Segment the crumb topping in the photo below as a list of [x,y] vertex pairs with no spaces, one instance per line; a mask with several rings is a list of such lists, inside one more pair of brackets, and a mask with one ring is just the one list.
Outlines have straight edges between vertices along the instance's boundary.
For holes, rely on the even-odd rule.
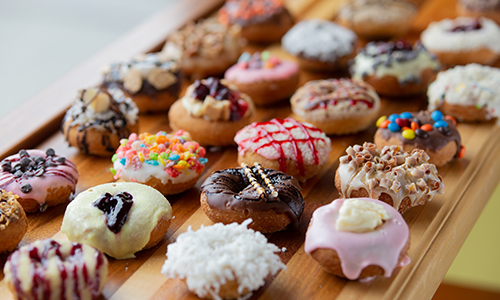
[[19,219],[21,214],[22,207],[20,205],[17,200],[19,197],[11,192],[7,192],[3,190],[0,190],[0,230],[6,229],[10,224],[12,222]]

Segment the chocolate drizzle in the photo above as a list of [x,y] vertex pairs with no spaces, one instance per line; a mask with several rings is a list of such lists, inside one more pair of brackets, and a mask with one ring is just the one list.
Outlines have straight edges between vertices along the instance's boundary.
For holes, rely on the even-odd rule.
[[114,195],[108,193],[102,194],[100,198],[93,203],[93,205],[105,213],[106,217],[107,225],[110,230],[116,234],[120,232],[127,219],[130,210],[133,204],[133,196],[126,192],[122,192]]

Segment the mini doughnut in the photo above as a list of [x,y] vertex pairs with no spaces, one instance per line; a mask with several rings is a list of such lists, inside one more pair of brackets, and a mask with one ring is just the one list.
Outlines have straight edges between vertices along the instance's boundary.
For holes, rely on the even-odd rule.
[[172,210],[169,202],[160,192],[143,184],[128,182],[102,184],[91,188],[81,193],[68,205],[62,222],[61,231],[66,234],[69,240],[89,245],[117,259],[135,258],[134,253],[152,247],[162,240],[168,229],[172,215]]
[[5,281],[16,299],[28,300],[45,299],[80,299],[84,300],[97,299],[105,283],[108,272],[108,263],[106,257],[99,251],[87,245],[65,241],[57,241],[50,239],[36,241],[20,248],[11,255],[4,267]]
[[233,139],[238,130],[251,123],[255,116],[256,112],[251,98],[247,95],[238,91],[235,87],[224,80],[220,80],[216,78],[211,77],[204,80],[197,80],[187,88],[185,96],[174,104],[169,112],[169,117],[170,127],[174,130],[178,130],[183,129],[189,131],[194,140],[198,141],[201,145],[223,146],[234,145]]
[[459,15],[467,16],[472,17],[483,17],[494,20],[498,24],[500,24],[500,0],[458,0],[457,3],[457,10]]
[[210,299],[245,299],[249,294],[265,284],[265,280],[268,276],[272,276],[285,267],[276,253],[280,251],[276,245],[268,243],[266,237],[259,232],[247,228],[247,225],[253,220],[249,219],[240,224],[234,223],[226,225],[220,223],[210,226],[202,227],[195,232],[189,227],[187,232],[180,234],[175,243],[169,244],[167,250],[167,258],[162,268],[162,274],[169,278],[178,278],[184,281],[191,292],[195,293],[198,297]]
[[497,61],[500,56],[500,28],[493,20],[483,18],[460,17],[455,19],[445,19],[438,22],[433,22],[422,32],[421,37],[422,44],[432,53],[436,55],[441,63],[448,65],[465,65],[471,63],[477,63],[485,65],[490,65]]
[[261,106],[267,106],[289,97],[293,94],[299,82],[299,66],[294,62],[286,60],[282,60],[266,51],[261,53],[257,52],[252,55],[246,51],[239,59],[238,63],[227,70],[224,77],[227,81],[235,85],[239,91],[250,96],[255,104]]
[[412,95],[425,93],[429,84],[434,80],[436,75],[440,68],[440,65],[436,57],[429,53],[422,45],[418,43],[413,46],[406,41],[401,39],[395,42],[369,42],[357,55],[351,68],[352,79],[363,80],[375,88],[378,94],[392,97]]
[[402,214],[413,206],[424,205],[426,201],[430,201],[436,194],[444,194],[444,185],[435,165],[428,163],[429,157],[423,150],[416,149],[411,152],[403,152],[401,146],[387,146],[379,150],[374,143],[366,142],[362,145],[349,146],[346,150],[347,155],[339,157],[340,163],[335,175],[335,185],[342,198],[351,198],[368,197],[382,201],[392,206]]
[[282,48],[298,58],[300,66],[311,71],[332,71],[336,69],[347,67],[348,61],[355,56],[354,50],[358,40],[356,34],[351,30],[329,21],[319,19],[303,20],[290,29],[282,38]]
[[337,135],[353,133],[367,129],[373,122],[377,116],[380,108],[380,99],[372,86],[362,81],[347,79],[328,79],[322,80],[309,81],[302,87],[297,90],[290,100],[293,112],[297,120],[310,123],[322,130],[327,134],[333,134]]
[[67,111],[63,120],[62,129],[64,135],[69,145],[78,148],[82,153],[103,156],[111,156],[119,145],[120,139],[125,138],[132,132],[138,131],[138,109],[136,105],[130,98],[126,98],[123,92],[117,88],[90,88],[81,90],[76,100],[70,109]]
[[50,148],[45,152],[38,150],[20,150],[18,154],[13,155],[6,158],[1,162],[0,182],[0,188],[19,196],[18,201],[26,212],[44,211],[49,207],[57,205],[66,202],[75,189],[79,176],[75,164],[70,160],[60,156],[56,155],[54,150]]
[[189,189],[195,185],[201,174],[208,160],[204,157],[205,153],[205,149],[196,142],[192,140],[190,134],[183,129],[171,134],[161,131],[154,135],[148,133],[136,134],[131,134],[128,139],[123,139],[120,146],[112,157],[113,167],[111,171],[116,179],[120,178],[126,181],[139,182],[150,186],[156,189],[165,195],[177,194]]
[[13,251],[18,245],[24,236],[28,228],[28,223],[26,215],[22,207],[17,200],[18,196],[0,189],[0,253]]
[[386,146],[397,145],[401,146],[404,152],[410,152],[416,149],[422,149],[430,156],[429,163],[434,164],[439,167],[444,165],[453,159],[462,157],[465,153],[465,149],[461,144],[461,137],[454,123],[454,118],[450,116],[445,116],[439,111],[421,111],[417,113],[405,112],[401,114],[394,114],[389,117],[383,116],[378,120],[377,125],[378,129],[375,134],[374,141],[378,148],[382,149]]
[[355,199],[336,199],[329,204],[316,209],[313,214],[306,236],[304,250],[310,255],[328,272],[351,280],[364,279],[370,279],[376,276],[390,277],[395,269],[409,264],[410,260],[407,255],[410,244],[409,228],[402,216],[390,205],[371,198],[357,198]]
[[234,139],[238,146],[238,163],[252,164],[255,162],[261,163],[264,168],[269,168],[281,171],[296,178],[298,180],[303,182],[317,174],[327,159],[331,150],[331,142],[324,132],[310,124],[297,121],[291,118],[283,119],[273,119],[267,122],[255,122],[239,131]]
[[471,64],[464,66],[458,66],[439,73],[437,78],[429,87],[427,93],[429,105],[427,110],[440,110],[445,114],[451,115],[459,121],[470,122],[485,122],[497,118],[500,111],[500,69],[476,64]]
[[241,27],[240,35],[247,40],[251,42],[262,43],[276,42],[280,40],[283,35],[292,27],[294,22],[293,18],[283,4],[283,0],[227,0],[218,13],[219,20],[222,24],[233,25],[237,25]]
[[305,204],[300,191],[300,185],[296,179],[282,172],[263,168],[256,162],[254,166],[249,167],[245,164],[240,168],[234,168],[217,171],[207,178],[201,188],[201,207],[210,220],[216,223],[230,224],[234,222],[241,223],[250,217],[254,221],[249,224],[249,228],[265,233],[269,233],[283,230],[290,226],[296,230],[299,226],[299,220],[302,214]]

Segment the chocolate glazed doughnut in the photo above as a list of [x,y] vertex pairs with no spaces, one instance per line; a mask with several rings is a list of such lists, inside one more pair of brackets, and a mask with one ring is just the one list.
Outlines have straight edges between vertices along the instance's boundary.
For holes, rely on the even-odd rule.
[[203,184],[201,188],[201,206],[207,216],[214,222],[220,222],[227,224],[234,222],[240,223],[249,218],[254,221],[248,227],[265,233],[275,232],[283,230],[289,226],[295,229],[299,228],[299,221],[304,209],[304,201],[300,191],[300,185],[296,179],[280,171],[262,168],[259,164],[251,167],[233,168],[214,172]]

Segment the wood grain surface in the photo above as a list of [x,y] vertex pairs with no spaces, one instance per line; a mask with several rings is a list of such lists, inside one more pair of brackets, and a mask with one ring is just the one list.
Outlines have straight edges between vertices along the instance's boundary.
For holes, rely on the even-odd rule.
[[[313,210],[339,197],[332,181],[340,158],[347,146],[373,140],[375,126],[362,133],[332,138],[332,149],[327,162],[317,175],[301,186],[306,204],[299,229],[266,235],[270,242],[287,249],[279,255],[288,268],[266,281],[266,285],[254,293],[251,299],[431,299],[500,178],[500,132],[494,122],[484,124],[458,124],[462,142],[467,149],[465,157],[438,169],[444,179],[445,195],[439,195],[424,206],[411,209],[403,216],[410,227],[411,243],[409,254],[412,262],[389,278],[380,278],[368,283],[344,280],[324,272],[311,257],[304,253],[303,244],[306,232]],[[138,52],[156,50],[169,33],[187,21],[210,13],[222,2],[217,0],[188,0],[157,15],[140,27],[111,46],[33,99],[47,104],[62,101],[40,124],[40,119],[34,120],[36,127],[28,123],[29,118],[21,118],[29,125],[19,137],[20,123],[12,119],[0,121],[0,125],[9,130],[0,134],[8,142],[0,147],[1,157],[15,152],[21,147],[54,148],[58,154],[68,157],[77,164],[80,175],[77,193],[99,184],[113,181],[110,159],[85,156],[67,145],[62,134],[56,131],[64,110],[69,104],[77,89],[98,80],[98,67],[111,58],[124,58]],[[175,216],[165,237],[157,246],[137,254],[136,259],[122,260],[109,259],[109,275],[100,298],[109,299],[197,299],[180,280],[167,279],[160,272],[165,256],[167,246],[190,226],[194,229],[212,224],[199,207],[199,188],[206,177],[214,171],[237,166],[237,152],[235,146],[221,149],[209,148],[207,152],[208,163],[202,176],[195,187],[181,194],[168,197]],[[44,212],[29,215],[29,230],[20,245],[25,245],[36,240],[52,237],[66,239],[59,231],[66,205],[59,205]],[[455,16],[455,2],[451,0],[431,0],[422,5],[409,37],[414,40],[430,21]],[[299,19],[315,17],[333,19],[341,1],[317,0],[288,0],[291,13]],[[424,109],[427,101],[423,96],[398,100],[382,100],[382,114]],[[140,131],[153,133],[162,130],[170,131],[166,114],[140,116]],[[258,118],[263,121],[276,117],[285,119],[290,113],[288,102],[271,108],[258,109]],[[312,79],[347,76],[347,73],[327,74],[313,74],[302,72],[301,83]],[[12,298],[0,272],[0,300]],[[291,58],[277,45],[270,45],[267,49],[282,57]],[[4,254],[0,256],[0,267],[4,265],[8,255]],[[163,26],[159,33],[151,30],[157,26]],[[252,51],[263,46],[248,46]],[[77,70],[85,74],[76,77]],[[168,15],[171,20],[163,20]]]

